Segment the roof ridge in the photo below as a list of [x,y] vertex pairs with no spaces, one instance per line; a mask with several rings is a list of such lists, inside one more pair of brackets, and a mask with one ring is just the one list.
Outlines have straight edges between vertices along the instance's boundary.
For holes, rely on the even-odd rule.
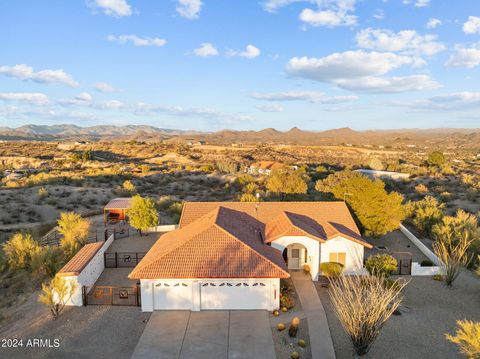
[[[261,257],[267,260],[268,261],[280,270],[288,274],[284,269],[274,262],[269,258],[263,255],[257,250],[240,239],[235,236],[227,230],[221,226],[216,223],[214,225],[229,236],[239,242],[250,250],[252,250],[256,255]],[[270,248],[272,248],[263,243],[260,245],[264,245]]]

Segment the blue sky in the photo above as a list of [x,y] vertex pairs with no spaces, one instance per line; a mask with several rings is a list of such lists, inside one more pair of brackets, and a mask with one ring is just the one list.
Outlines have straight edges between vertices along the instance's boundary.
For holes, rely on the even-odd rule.
[[348,127],[359,129],[452,127],[480,128],[480,5],[477,0],[251,0],[44,0],[17,0],[0,2],[0,126],[16,127],[26,124],[56,124],[71,123],[83,126],[102,124],[146,124],[164,128],[192,129],[208,131],[223,129],[260,129],[270,127],[286,130],[294,126],[310,130]]

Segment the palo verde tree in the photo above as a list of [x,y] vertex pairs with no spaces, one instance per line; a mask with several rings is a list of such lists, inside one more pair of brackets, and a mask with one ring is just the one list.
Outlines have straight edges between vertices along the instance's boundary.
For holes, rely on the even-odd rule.
[[274,170],[270,175],[267,181],[266,186],[268,191],[272,193],[279,195],[282,201],[286,199],[288,195],[293,195],[306,194],[308,189],[308,183],[309,179],[307,175],[302,171],[288,170]]
[[26,234],[19,232],[11,237],[4,245],[3,243],[3,249],[9,268],[14,269],[20,269],[31,270],[32,259],[35,258],[41,249],[37,241],[34,240],[30,234]]
[[131,206],[127,211],[128,219],[131,226],[139,231],[140,235],[142,235],[142,231],[144,231],[159,224],[159,220],[157,210],[155,206],[155,202],[150,198],[146,197],[146,198],[140,196],[140,195],[136,195],[132,197]]
[[317,181],[315,187],[317,191],[332,194],[334,198],[345,201],[352,209],[361,227],[366,235],[380,236],[399,227],[400,223],[406,216],[406,210],[402,204],[403,196],[396,192],[387,193],[385,189],[385,185],[382,181],[378,180],[373,181],[357,172],[343,171],[328,176],[326,179]]
[[68,301],[72,296],[75,292],[76,288],[76,284],[71,282],[67,282],[63,277],[55,276],[48,284],[42,283],[42,292],[39,297],[38,300],[49,308],[51,314],[54,321],[58,317]]
[[58,230],[63,236],[60,244],[65,254],[67,260],[73,257],[87,241],[90,228],[90,222],[88,219],[82,218],[80,214],[73,212],[61,212],[60,218],[57,222],[58,226]]

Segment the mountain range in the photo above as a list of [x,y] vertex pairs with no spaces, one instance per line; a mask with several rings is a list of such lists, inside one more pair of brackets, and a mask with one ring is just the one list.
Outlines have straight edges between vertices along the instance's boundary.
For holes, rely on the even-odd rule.
[[250,144],[266,143],[277,144],[320,145],[348,144],[359,145],[382,145],[386,146],[403,145],[419,145],[433,147],[437,145],[473,148],[478,148],[480,143],[480,129],[456,129],[450,128],[428,129],[403,129],[358,131],[348,128],[342,128],[323,131],[305,131],[295,127],[285,132],[270,128],[257,131],[244,131],[224,130],[216,132],[202,132],[166,129],[143,125],[133,125],[123,126],[103,125],[87,127],[66,124],[64,125],[27,125],[16,128],[0,127],[0,140],[75,141],[86,140],[90,141],[107,140],[135,140],[150,141],[169,140],[182,142],[187,141],[204,141],[211,144],[226,145],[235,143]]

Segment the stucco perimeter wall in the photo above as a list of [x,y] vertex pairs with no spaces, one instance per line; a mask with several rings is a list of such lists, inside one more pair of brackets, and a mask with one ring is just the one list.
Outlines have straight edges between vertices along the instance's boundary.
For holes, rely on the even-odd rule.
[[366,273],[363,269],[364,248],[362,245],[345,238],[339,236],[335,238],[331,239],[320,245],[320,263],[325,263],[330,261],[330,253],[341,252],[346,253],[346,261],[345,266],[343,272],[345,274],[355,274],[362,275]]
[[[217,285],[225,282],[236,283],[248,283],[252,284],[256,282],[261,281],[268,284],[265,288],[264,302],[260,305],[263,309],[268,310],[279,309],[280,278],[224,278],[220,279],[206,278],[183,279],[140,279],[141,297],[141,307],[143,312],[152,312],[154,309],[154,297],[155,285],[162,283],[170,283],[171,287],[180,282],[188,285],[188,288],[191,288],[191,297],[189,293],[186,301],[184,297],[178,299],[187,304],[184,309],[195,311],[201,311],[202,284],[207,283],[217,283]],[[234,303],[240,307],[245,301],[244,296],[238,296],[238,303]],[[247,290],[244,295],[249,295]],[[170,299],[175,302],[175,297]],[[186,294],[182,293],[183,297]]]
[[436,265],[439,266],[441,265],[441,262],[437,256],[424,244],[412,233],[404,226],[401,223],[400,228],[400,230],[418,249],[430,260]]
[[271,242],[271,246],[276,249],[277,249],[282,253],[285,248],[292,244],[300,244],[304,246],[307,250],[307,254],[308,258],[307,263],[310,267],[310,272],[313,280],[318,280],[320,260],[320,242],[305,236],[285,236],[277,239]]
[[66,305],[71,306],[83,306],[82,289],[83,286],[93,286],[105,268],[104,265],[104,253],[113,242],[114,240],[114,235],[112,234],[103,245],[100,249],[89,262],[80,273],[79,275],[75,276],[64,276],[63,278],[71,285],[75,285],[76,288],[74,293],[70,299],[66,303]]

